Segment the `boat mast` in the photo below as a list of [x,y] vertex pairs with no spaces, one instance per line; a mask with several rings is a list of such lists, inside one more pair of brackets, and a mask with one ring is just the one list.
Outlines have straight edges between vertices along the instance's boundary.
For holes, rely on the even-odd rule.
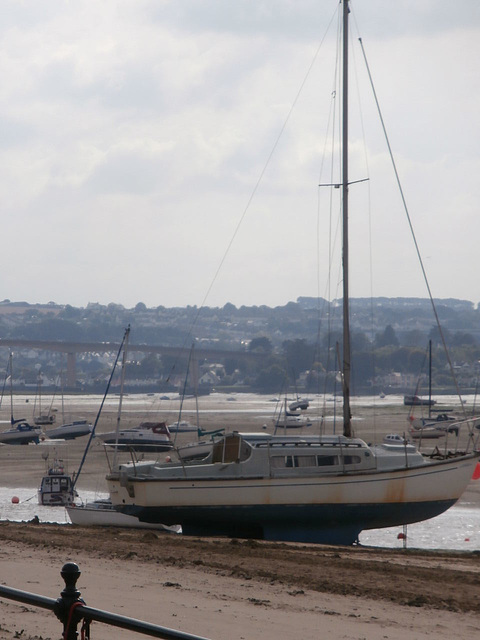
[[348,277],[349,273],[348,222],[348,17],[349,11],[348,0],[342,0],[343,4],[343,68],[342,91],[342,207],[343,229],[343,253],[342,257],[343,267],[343,391],[344,401],[343,405],[344,419],[343,433],[347,437],[352,437],[350,401],[351,350],[350,341],[349,305],[349,284]]
[[429,393],[428,414],[428,418],[431,418],[432,395],[432,340],[429,340]]
[[15,423],[13,411],[13,371],[12,367],[13,355],[11,351],[10,350],[9,358],[10,380],[10,396],[11,418],[11,425],[13,426]]
[[127,355],[130,330],[130,326],[129,324],[125,332],[123,352],[120,388],[120,395],[117,415],[115,435],[115,442],[113,464],[113,468],[116,468],[118,460],[118,444],[123,401],[125,377],[126,373]]

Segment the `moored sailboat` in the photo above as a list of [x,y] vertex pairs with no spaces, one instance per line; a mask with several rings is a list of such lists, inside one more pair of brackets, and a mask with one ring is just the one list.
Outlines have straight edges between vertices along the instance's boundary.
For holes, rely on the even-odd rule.
[[10,352],[9,359],[10,386],[11,428],[0,433],[0,443],[12,445],[20,445],[32,443],[38,444],[42,433],[40,426],[29,424],[24,418],[18,419],[14,419],[13,398],[13,370],[12,366],[13,356]]
[[479,456],[477,451],[448,453],[435,459],[423,455],[408,443],[387,443],[371,446],[353,435],[350,402],[350,376],[351,372],[348,246],[348,36],[348,0],[343,0],[343,102],[342,181],[343,253],[343,347],[342,370],[343,406],[343,435],[326,436],[276,435],[253,441],[236,432],[225,435],[216,441],[204,459],[190,463],[163,463],[144,461],[116,465],[107,478],[112,503],[123,513],[137,517],[142,521],[181,525],[183,533],[195,535],[228,535],[274,540],[343,544],[353,544],[362,530],[412,523],[438,515],[454,504],[462,494],[470,480]]

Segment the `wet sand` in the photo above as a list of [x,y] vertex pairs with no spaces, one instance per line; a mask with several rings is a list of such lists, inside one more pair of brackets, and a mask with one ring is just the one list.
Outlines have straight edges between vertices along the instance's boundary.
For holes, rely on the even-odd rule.
[[[377,550],[220,539],[199,539],[159,533],[114,529],[94,530],[55,525],[0,523],[0,573],[4,584],[53,598],[57,598],[64,585],[58,572],[65,561],[75,561],[83,572],[77,585],[87,605],[216,640],[282,640],[330,638],[381,640],[473,638],[480,632],[480,554]],[[58,640],[62,628],[52,613],[0,599],[0,638],[7,640],[20,637],[26,640]],[[91,637],[106,640],[141,637],[94,622]]]

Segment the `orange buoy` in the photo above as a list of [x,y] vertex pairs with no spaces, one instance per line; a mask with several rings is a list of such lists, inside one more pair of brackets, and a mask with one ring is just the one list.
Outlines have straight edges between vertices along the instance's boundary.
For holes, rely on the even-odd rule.
[[13,504],[19,504],[19,502],[20,502],[18,497],[17,496],[13,496],[11,501],[12,501]]

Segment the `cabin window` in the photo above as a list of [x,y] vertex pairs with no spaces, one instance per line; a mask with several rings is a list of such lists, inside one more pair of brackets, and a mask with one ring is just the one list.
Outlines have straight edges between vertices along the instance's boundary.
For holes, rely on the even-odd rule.
[[338,465],[339,461],[338,460],[338,456],[330,455],[318,455],[317,458],[317,462],[318,466],[333,466]]
[[295,467],[315,467],[316,465],[316,458],[313,454],[308,456],[296,456],[294,457],[294,461]]
[[345,465],[354,464],[360,464],[361,462],[361,457],[357,455],[345,455],[344,458],[344,463]]
[[[273,456],[271,459],[271,467],[274,468],[285,468],[286,466],[292,466],[291,459],[291,456]],[[287,458],[289,458],[290,459],[290,463],[291,464],[287,465]]]

